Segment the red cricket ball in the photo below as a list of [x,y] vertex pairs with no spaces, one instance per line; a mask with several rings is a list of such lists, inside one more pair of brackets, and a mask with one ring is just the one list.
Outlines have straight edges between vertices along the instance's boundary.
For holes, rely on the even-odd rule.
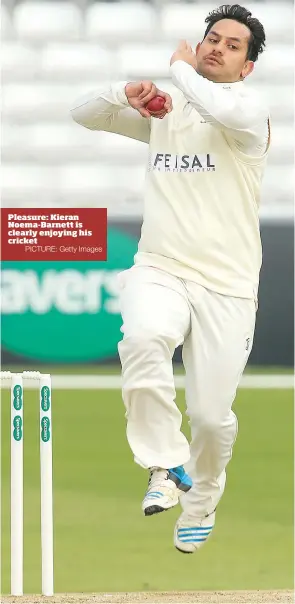
[[165,102],[165,100],[163,97],[159,96],[155,96],[154,98],[147,103],[146,108],[149,112],[154,113],[158,112],[163,110]]

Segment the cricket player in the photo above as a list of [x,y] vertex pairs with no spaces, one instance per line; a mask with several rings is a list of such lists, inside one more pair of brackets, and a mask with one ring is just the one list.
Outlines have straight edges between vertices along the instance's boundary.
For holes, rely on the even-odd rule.
[[[149,471],[149,481],[142,508],[146,516],[167,510],[181,503],[182,512],[174,530],[174,543],[179,552],[192,553],[203,545],[211,534],[215,521],[215,511],[225,488],[226,470],[237,434],[237,419],[232,409],[238,385],[252,348],[262,256],[258,214],[262,179],[270,143],[269,111],[253,90],[244,84],[266,43],[263,25],[247,9],[237,4],[221,6],[208,15],[204,37],[194,52],[187,42],[181,42],[171,58],[170,74],[174,91],[170,96],[148,81],[114,83],[79,100],[71,111],[73,119],[86,128],[111,132],[143,141],[149,145],[142,232],[133,267],[120,275],[123,340],[119,344],[123,383],[123,399],[126,407],[127,437],[136,462]],[[175,348],[182,344],[186,378],[186,403],[191,429],[190,445],[181,430],[182,416],[176,405],[172,361]],[[158,94],[166,100],[162,112],[154,118],[145,107]]]

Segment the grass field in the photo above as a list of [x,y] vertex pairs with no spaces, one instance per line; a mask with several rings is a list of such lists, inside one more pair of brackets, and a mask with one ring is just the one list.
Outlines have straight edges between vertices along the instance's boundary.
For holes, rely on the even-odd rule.
[[[147,473],[134,464],[125,437],[124,410],[119,391],[54,391],[53,406],[55,552],[55,592],[139,591],[157,590],[290,589],[293,584],[293,396],[291,390],[240,390],[235,405],[240,429],[232,460],[228,468],[228,486],[218,510],[216,530],[207,546],[195,556],[182,556],[173,548],[173,528],[179,509],[149,519],[143,517],[140,506],[146,486]],[[25,454],[25,592],[40,593],[40,546],[38,406],[37,392],[28,391],[25,397],[24,440]],[[2,593],[9,593],[9,390],[2,392]],[[183,394],[181,390],[177,395],[180,408],[184,407]],[[188,434],[188,426],[184,419],[184,431]]]

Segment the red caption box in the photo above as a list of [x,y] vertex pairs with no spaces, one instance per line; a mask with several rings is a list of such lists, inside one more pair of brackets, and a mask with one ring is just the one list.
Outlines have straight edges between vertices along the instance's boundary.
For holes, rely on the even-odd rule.
[[50,260],[60,261],[71,260],[82,261],[86,260],[105,261],[107,257],[107,210],[103,208],[90,208],[76,209],[61,208],[57,212],[56,208],[1,208],[1,241],[2,261],[32,261]]

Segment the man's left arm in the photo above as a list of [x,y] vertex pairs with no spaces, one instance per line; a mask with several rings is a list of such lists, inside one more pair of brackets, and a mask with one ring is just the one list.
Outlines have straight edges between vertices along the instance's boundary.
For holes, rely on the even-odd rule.
[[221,126],[232,129],[243,130],[253,126],[253,123],[258,123],[267,118],[267,111],[259,101],[255,99],[253,95],[249,95],[243,96],[229,84],[221,85],[211,81],[198,74],[192,66],[181,60],[178,60],[171,65],[170,70],[173,83],[184,95],[196,110],[209,122],[215,122]]
[[252,94],[228,84],[221,85],[207,79],[198,74],[193,66],[182,60],[176,60],[170,67],[173,84],[182,92],[191,105],[195,108],[205,121],[224,130],[228,130],[230,134],[246,148],[262,144],[267,140],[267,134],[268,111],[261,101]]

